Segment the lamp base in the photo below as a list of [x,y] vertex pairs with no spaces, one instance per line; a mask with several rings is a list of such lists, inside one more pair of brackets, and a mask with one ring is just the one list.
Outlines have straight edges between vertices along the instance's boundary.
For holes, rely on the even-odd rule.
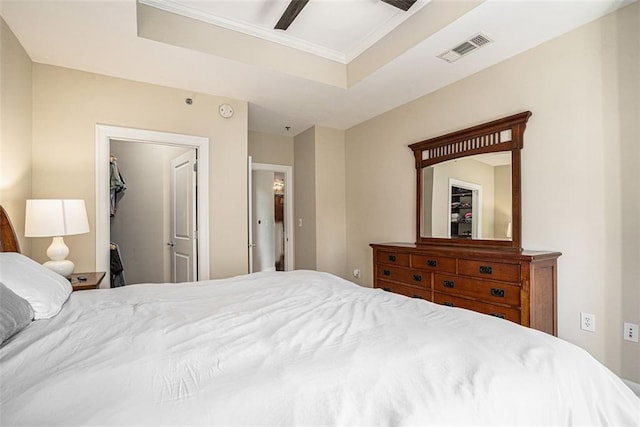
[[68,248],[64,242],[63,237],[57,236],[58,237],[53,237],[52,242],[47,251],[50,261],[45,262],[43,265],[55,272],[65,277],[70,276],[73,272],[74,268],[74,264],[72,261],[65,259],[69,252]]
[[53,271],[65,277],[69,277],[73,273],[74,269],[74,263],[69,260],[62,260],[58,261],[47,261],[42,265]]

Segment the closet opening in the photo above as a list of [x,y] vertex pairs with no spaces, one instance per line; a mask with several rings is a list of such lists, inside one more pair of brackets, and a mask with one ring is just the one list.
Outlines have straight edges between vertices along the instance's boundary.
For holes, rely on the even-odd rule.
[[[102,125],[96,125],[96,271],[107,271],[107,277],[111,277],[111,241],[117,239],[124,275],[119,279],[126,284],[155,281],[172,282],[203,280],[209,279],[209,142],[208,138],[186,135]],[[111,217],[111,160],[114,156],[126,189],[116,198],[115,215]],[[126,250],[122,240],[131,242],[134,236],[154,252],[162,254],[162,261],[156,262],[150,253],[138,247]],[[148,223],[163,224],[171,227],[153,232],[143,229]],[[140,189],[148,184],[155,188],[140,194]],[[191,211],[175,208],[192,204],[195,208]],[[126,214],[131,209],[141,212],[135,217]],[[192,252],[185,252],[185,241],[193,248]],[[164,158],[163,163],[153,163],[152,159]],[[100,287],[110,287],[109,281],[105,280]]]
[[188,282],[198,280],[197,267],[196,222],[197,200],[195,192],[197,148],[155,143],[151,142],[134,144],[128,141],[112,140],[110,160],[110,200],[111,288],[127,284],[142,283]]

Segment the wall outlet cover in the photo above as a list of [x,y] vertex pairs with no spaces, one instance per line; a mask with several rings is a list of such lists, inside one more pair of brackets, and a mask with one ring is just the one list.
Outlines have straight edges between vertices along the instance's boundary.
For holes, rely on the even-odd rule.
[[639,341],[639,334],[640,326],[637,324],[629,323],[625,322],[624,325],[624,340],[625,340],[638,343]]
[[593,314],[582,312],[580,314],[580,327],[583,331],[584,330],[592,332],[595,332],[596,324],[596,316]]

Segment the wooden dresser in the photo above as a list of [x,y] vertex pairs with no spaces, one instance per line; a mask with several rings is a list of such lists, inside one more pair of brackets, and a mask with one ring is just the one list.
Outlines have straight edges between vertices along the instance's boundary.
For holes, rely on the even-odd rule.
[[374,278],[374,287],[416,298],[421,298],[440,304],[468,309],[502,318],[552,334],[557,335],[556,299],[557,295],[557,259],[561,254],[557,252],[529,251],[510,251],[502,249],[454,247],[435,245],[389,243],[369,245],[373,248]]

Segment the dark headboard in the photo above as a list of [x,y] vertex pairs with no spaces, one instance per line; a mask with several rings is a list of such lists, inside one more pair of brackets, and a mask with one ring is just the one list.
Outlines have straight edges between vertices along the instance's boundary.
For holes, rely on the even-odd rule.
[[7,214],[4,208],[0,205],[0,252],[20,252],[20,248],[15,231]]

